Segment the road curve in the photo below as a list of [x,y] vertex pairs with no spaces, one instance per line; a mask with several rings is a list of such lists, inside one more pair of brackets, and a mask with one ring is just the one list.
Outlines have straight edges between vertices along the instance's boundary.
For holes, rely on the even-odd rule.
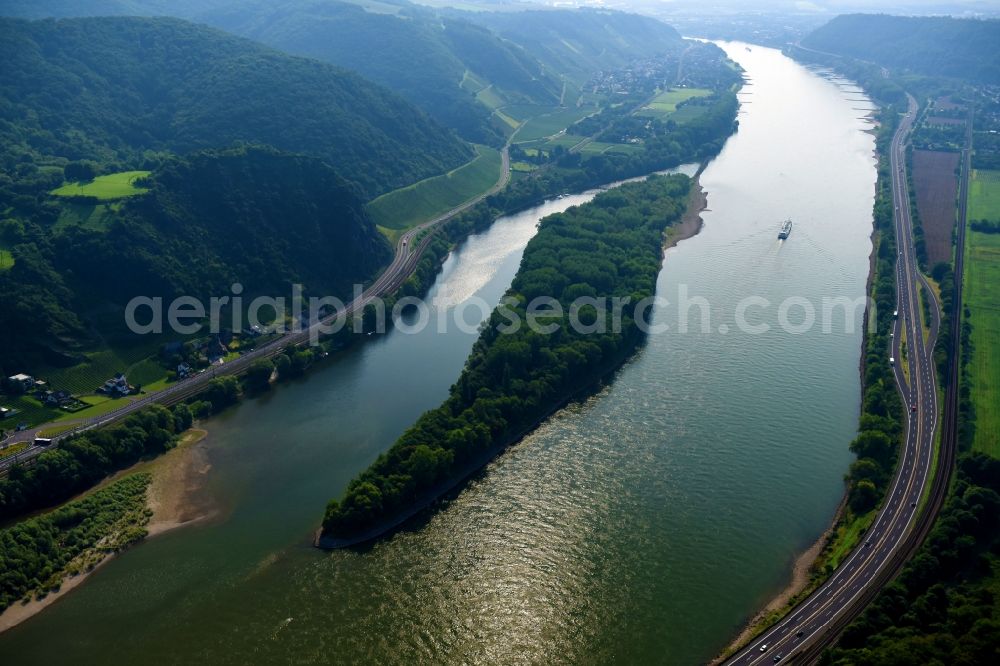
[[[488,190],[441,215],[408,229],[397,241],[393,261],[371,285],[345,307],[343,312],[333,314],[303,330],[288,332],[275,340],[239,358],[177,383],[163,390],[145,396],[115,411],[83,422],[78,426],[51,439],[53,444],[45,446],[34,446],[19,453],[0,460],[0,474],[5,474],[12,466],[31,462],[37,456],[72,435],[112,423],[150,404],[172,405],[182,401],[202,391],[210,380],[219,376],[239,374],[247,369],[254,361],[275,356],[288,346],[305,344],[323,328],[342,316],[349,316],[364,309],[367,304],[396,290],[412,273],[433,236],[432,229],[470,208],[506,187],[510,179],[509,144],[501,150],[501,175],[495,184]],[[56,421],[18,433],[4,441],[5,445],[26,441],[33,441],[39,432],[65,423]]]
[[[939,407],[932,354],[941,315],[936,302],[930,309],[930,334],[925,338],[921,322],[918,289],[926,284],[918,268],[913,242],[911,212],[905,170],[905,144],[918,108],[911,96],[908,111],[894,134],[889,151],[897,242],[900,253],[897,258],[898,316],[894,322],[892,349],[885,352],[895,358],[895,377],[908,417],[896,473],[878,514],[865,535],[865,540],[841,564],[829,579],[785,617],[725,662],[729,665],[747,666],[774,663],[806,663],[816,657],[816,648],[825,644],[842,629],[844,621],[854,616],[885,582],[886,574],[911,548],[909,539],[921,510],[921,498],[930,474]],[[900,348],[904,330],[907,343],[908,381],[903,372]],[[926,294],[933,300],[932,291]]]

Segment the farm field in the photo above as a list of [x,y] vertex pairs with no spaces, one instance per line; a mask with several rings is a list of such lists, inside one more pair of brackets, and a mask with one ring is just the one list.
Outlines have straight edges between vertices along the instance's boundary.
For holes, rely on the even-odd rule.
[[913,155],[913,176],[919,216],[923,228],[929,267],[943,261],[950,261],[952,254],[952,235],[956,214],[957,178],[955,173],[960,157],[959,153],[949,152],[914,150]]
[[553,112],[533,117],[526,121],[514,138],[519,142],[527,142],[551,136],[570,126],[577,121],[597,111],[594,107],[583,106],[560,109],[554,107]]
[[973,170],[972,178],[969,184],[969,198],[968,218],[973,219],[979,219],[1000,220],[1000,171],[994,170]]
[[648,105],[638,112],[642,115],[661,117],[665,117],[677,111],[677,105],[686,100],[696,97],[702,97],[710,95],[711,91],[707,89],[693,88],[680,88],[682,89],[669,90],[661,93]]
[[56,196],[87,196],[94,197],[100,200],[112,200],[144,193],[146,189],[136,186],[134,181],[149,175],[150,171],[127,171],[99,176],[87,183],[68,183],[50,193]]
[[708,107],[689,105],[680,108],[670,114],[669,118],[679,124],[683,124],[699,117],[705,113]]
[[499,151],[485,146],[477,146],[478,156],[468,163],[446,174],[421,181],[410,186],[382,195],[368,204],[367,209],[378,225],[390,229],[402,229],[432,218],[489,189],[500,178],[501,156]]
[[[976,414],[974,448],[1000,458],[1000,415],[996,408],[1000,401],[1000,303],[996,298],[996,288],[1000,281],[1000,234],[986,234],[968,229],[966,237],[966,256],[964,282],[965,305],[970,312],[973,352],[968,368]],[[970,181],[968,217],[972,220],[977,219],[1000,220],[1000,171],[974,170]]]
[[536,104],[510,104],[503,107],[504,114],[521,122],[542,114],[551,113],[555,107]]
[[476,93],[477,100],[489,108],[494,110],[499,108],[504,105],[506,100],[499,95],[493,88],[492,86],[487,86]]
[[[47,381],[52,390],[65,390],[77,395],[93,394],[99,386],[119,372],[124,372],[132,384],[145,385],[166,376],[166,370],[149,358],[151,351],[147,348],[138,348],[131,349],[109,349],[86,354],[86,361],[68,368],[57,368],[39,369],[37,376]],[[151,364],[156,366],[157,372],[150,372]],[[137,369],[143,377],[133,374]]]

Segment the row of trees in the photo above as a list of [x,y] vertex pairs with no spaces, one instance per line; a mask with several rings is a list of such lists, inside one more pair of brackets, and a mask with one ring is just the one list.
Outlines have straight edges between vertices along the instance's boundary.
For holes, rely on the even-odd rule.
[[[528,243],[520,268],[505,301],[508,313],[499,307],[489,319],[446,403],[424,414],[386,453],[350,483],[342,499],[329,502],[323,524],[325,533],[336,538],[349,538],[366,532],[396,518],[440,486],[528,428],[570,396],[592,384],[634,350],[643,337],[628,306],[616,331],[612,312],[587,304],[577,314],[580,321],[596,328],[588,333],[570,326],[570,303],[579,296],[630,298],[631,307],[653,292],[659,267],[664,229],[683,214],[690,179],[677,175],[628,184],[597,196],[591,203],[544,219],[536,236]],[[538,296],[550,296],[562,304],[562,312],[545,319],[557,329],[546,334],[522,325],[516,332],[503,331],[511,312],[525,322],[528,304]]]
[[997,662],[1000,641],[1000,624],[995,615],[995,584],[1000,543],[1000,461],[981,453],[963,455],[959,460],[957,478],[948,500],[926,542],[896,580],[888,585],[866,611],[846,629],[838,645],[825,653],[821,661],[825,666],[843,666],[859,664],[945,664],[975,666]]
[[982,220],[973,220],[970,222],[970,226],[973,231],[990,234],[1000,233],[1000,220],[988,220],[984,219]]
[[[871,279],[871,296],[875,302],[877,317],[874,329],[866,337],[864,365],[862,413],[859,422],[859,434],[849,447],[857,456],[848,473],[848,508],[856,515],[863,515],[877,505],[889,484],[896,461],[901,437],[901,424],[905,409],[900,400],[892,370],[887,359],[897,294],[895,267],[898,253],[896,242],[890,166],[886,159],[879,166],[876,198],[873,210],[876,252]],[[885,155],[898,121],[896,108],[888,107],[881,115],[882,121],[877,139],[880,154]]]

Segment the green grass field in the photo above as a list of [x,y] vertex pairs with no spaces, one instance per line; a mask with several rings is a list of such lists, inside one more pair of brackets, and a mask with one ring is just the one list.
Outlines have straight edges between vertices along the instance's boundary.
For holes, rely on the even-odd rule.
[[533,117],[544,114],[551,113],[555,107],[537,104],[509,104],[503,107],[504,113],[513,118],[519,121],[524,121]]
[[[966,254],[964,284],[964,301],[971,314],[973,354],[968,369],[976,412],[976,425],[974,449],[986,452],[995,457],[1000,457],[1000,393],[1000,300],[997,296],[1000,283],[1000,234],[985,234],[968,229],[966,239]],[[968,219],[987,219],[1000,220],[1000,171],[974,170],[969,190]]]
[[135,180],[149,176],[150,171],[127,171],[99,176],[87,183],[68,183],[50,193],[56,196],[91,196],[103,201],[112,200],[144,193],[146,189],[135,186]]
[[13,256],[9,250],[0,247],[0,272],[10,269],[14,265],[15,261]]
[[495,117],[501,121],[505,125],[506,129],[504,130],[505,136],[509,137],[511,133],[519,127],[520,122],[507,114],[502,110],[498,109],[494,111]]
[[530,118],[520,129],[514,137],[517,142],[527,142],[551,136],[556,134],[577,121],[597,111],[595,107],[581,107],[559,108],[554,106],[552,112]]
[[465,70],[463,77],[460,83],[460,87],[474,94],[486,87],[486,84],[477,78],[473,73],[468,70]]
[[492,86],[487,86],[475,94],[478,101],[493,110],[497,109],[505,104],[506,100],[498,94]]
[[702,97],[710,95],[712,91],[707,89],[689,88],[682,88],[666,91],[661,93],[649,104],[640,111],[640,115],[646,115],[660,117],[666,117],[677,111],[677,105],[686,100],[695,97]]
[[586,138],[582,136],[566,134],[562,134],[549,140],[540,146],[542,150],[549,150],[557,146],[561,146],[568,149],[578,144]]
[[433,218],[489,189],[497,182],[501,173],[501,153],[487,146],[477,146],[478,156],[468,163],[446,174],[421,181],[413,185],[385,194],[369,203],[367,209],[378,225],[390,229],[402,229]]
[[683,124],[701,116],[708,110],[708,107],[690,105],[688,106],[682,107],[670,114],[669,118],[679,124]]
[[110,210],[114,211],[120,207],[120,203],[98,204],[89,204],[72,201],[65,201],[60,205],[61,211],[54,229],[59,230],[72,226],[78,226],[91,231],[104,231],[108,229],[110,218],[106,213]]

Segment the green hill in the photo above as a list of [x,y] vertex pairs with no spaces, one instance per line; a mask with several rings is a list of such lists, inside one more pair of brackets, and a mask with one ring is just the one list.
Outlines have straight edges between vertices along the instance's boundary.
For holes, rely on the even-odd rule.
[[906,70],[925,75],[953,77],[981,83],[1000,84],[1000,20],[959,19],[944,17],[910,17],[875,14],[853,14],[838,16],[803,39],[801,44],[808,48],[870,61],[890,68]]
[[[232,283],[242,283],[245,297],[261,295],[290,298],[292,283],[302,283],[310,294],[349,296],[352,283],[369,280],[393,253],[365,210],[358,189],[317,158],[292,155],[267,148],[238,148],[171,159],[142,182],[148,190],[105,209],[101,229],[71,223],[49,230],[30,222],[0,225],[0,240],[14,249],[15,265],[0,273],[0,310],[5,324],[0,328],[0,369],[29,368],[40,362],[57,363],[60,355],[68,355],[106,340],[112,329],[121,330],[121,306],[136,295],[170,298],[182,294],[203,298],[229,295]],[[109,330],[90,321],[89,314],[111,304],[118,314]]]
[[208,2],[149,0],[97,0],[83,4],[58,0],[39,0],[30,2],[13,2],[0,12],[34,18],[42,16],[168,15],[207,24],[293,54],[314,58],[353,70],[370,80],[394,90],[443,125],[452,128],[467,140],[499,146],[503,141],[503,130],[492,117],[493,108],[476,100],[476,92],[488,86],[506,103],[554,104],[560,100],[561,83],[519,47],[501,39],[487,29],[458,18],[444,18],[431,9],[400,0],[379,3],[377,11],[365,4],[330,0],[216,0]]
[[685,48],[684,40],[674,28],[653,18],[616,11],[583,9],[507,12],[469,12],[460,14],[469,20],[490,28],[506,39],[518,44],[549,67],[582,83],[595,72],[621,67],[637,59],[651,57]]
[[504,101],[549,104],[558,102],[561,84],[543,71],[541,65],[516,46],[502,40],[488,30],[463,20],[443,18],[430,10],[401,2],[397,14],[367,12],[362,6],[327,0],[301,0],[293,2],[254,2],[234,5],[199,15],[196,19],[294,54],[316,58],[354,70],[371,80],[389,87],[470,141],[500,145],[503,138],[491,119],[492,109],[476,100],[475,92],[491,84]]
[[239,141],[268,144],[283,150],[320,156],[347,177],[358,182],[367,198],[452,169],[472,158],[471,149],[402,98],[353,74],[328,64],[294,57],[210,28],[171,18],[112,17],[33,21],[0,19],[0,152],[0,161],[6,171],[21,163],[54,164],[85,158],[122,168],[107,169],[148,168],[149,151],[183,152],[227,146]]

